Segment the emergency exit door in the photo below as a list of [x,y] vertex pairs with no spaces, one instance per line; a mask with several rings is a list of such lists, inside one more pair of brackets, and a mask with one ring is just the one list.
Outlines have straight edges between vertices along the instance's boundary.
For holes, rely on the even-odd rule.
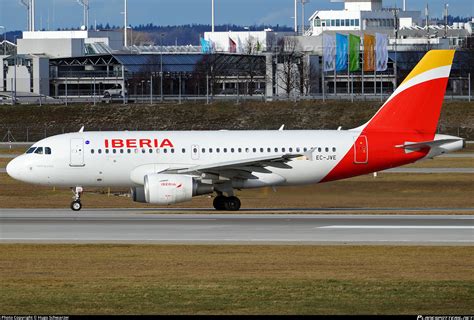
[[354,144],[354,163],[357,164],[367,164],[368,162],[368,141],[366,136],[362,135],[358,137],[357,138]]
[[70,166],[73,167],[80,167],[85,166],[84,157],[84,141],[83,139],[75,138],[76,139],[71,139],[70,144]]

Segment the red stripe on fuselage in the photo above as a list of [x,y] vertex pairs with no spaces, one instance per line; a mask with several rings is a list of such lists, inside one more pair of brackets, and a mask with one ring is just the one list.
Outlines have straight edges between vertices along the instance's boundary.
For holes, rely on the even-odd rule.
[[425,157],[429,153],[429,148],[407,153],[404,148],[395,147],[410,142],[430,141],[434,138],[443,100],[447,81],[446,77],[425,82],[407,89],[396,96],[383,107],[361,132],[354,132],[354,143],[360,135],[366,135],[368,143],[368,162],[364,164],[355,164],[354,144],[343,158],[320,182],[327,182],[375,172],[412,163]]

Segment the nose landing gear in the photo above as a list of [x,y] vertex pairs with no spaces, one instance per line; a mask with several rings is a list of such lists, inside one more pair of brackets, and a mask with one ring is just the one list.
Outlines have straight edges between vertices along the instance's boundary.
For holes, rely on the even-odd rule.
[[72,188],[73,196],[73,200],[71,203],[70,208],[74,211],[80,211],[82,208],[82,204],[80,198],[82,194],[83,190],[83,188],[81,187],[74,187],[76,188]]

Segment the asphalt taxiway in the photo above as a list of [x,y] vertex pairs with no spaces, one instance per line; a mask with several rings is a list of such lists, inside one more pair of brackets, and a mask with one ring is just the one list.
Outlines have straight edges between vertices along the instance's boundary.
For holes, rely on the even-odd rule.
[[[165,243],[204,244],[250,243],[275,244],[294,243],[311,244],[369,244],[442,245],[474,245],[474,216],[470,215],[474,208],[460,209],[439,209],[446,213],[465,213],[461,215],[419,215],[415,213],[426,209],[410,208],[401,212],[416,212],[409,215],[389,214],[306,214],[313,211],[297,209],[285,209],[281,211],[271,209],[249,210],[239,214],[209,214],[207,209],[177,209],[181,214],[171,213],[170,209],[107,209],[87,210],[77,213],[68,210],[56,209],[0,209],[0,242],[5,243]],[[318,209],[318,212],[352,212],[370,212],[367,208],[343,209]],[[287,214],[282,212],[304,212],[305,214]],[[392,208],[392,213],[396,213],[397,208]],[[254,212],[267,212],[262,214]]]

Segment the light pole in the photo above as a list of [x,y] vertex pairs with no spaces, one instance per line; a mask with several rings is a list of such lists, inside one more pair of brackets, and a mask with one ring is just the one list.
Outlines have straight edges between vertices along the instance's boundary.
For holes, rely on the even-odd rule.
[[214,33],[215,29],[215,0],[212,0],[211,7],[211,25],[212,33]]
[[162,103],[164,99],[163,92],[163,41],[164,33],[161,33],[160,36],[160,100]]
[[0,26],[0,29],[4,29],[4,40],[3,44],[4,50],[4,54],[6,57],[6,35],[7,31],[5,26]]
[[308,0],[301,0],[302,5],[302,9],[301,26],[302,26],[301,35],[304,36],[305,30],[305,5],[311,1]]
[[[14,85],[12,89],[13,91],[13,96],[12,103],[15,104],[16,104],[17,88],[17,53],[15,53],[14,64]],[[14,38],[14,42],[16,45],[17,41],[17,37],[19,36],[15,36]]]

